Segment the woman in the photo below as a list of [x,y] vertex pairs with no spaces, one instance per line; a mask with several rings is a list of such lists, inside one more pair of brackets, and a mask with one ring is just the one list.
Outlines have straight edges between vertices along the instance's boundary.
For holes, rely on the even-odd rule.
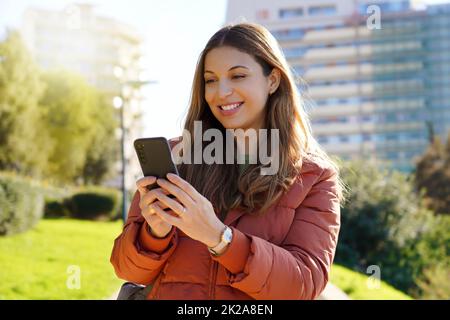
[[[337,244],[340,222],[340,205],[343,190],[336,166],[319,147],[312,135],[294,80],[287,63],[273,36],[264,27],[254,24],[242,23],[223,27],[209,40],[199,59],[195,73],[189,110],[185,124],[185,131],[193,134],[195,121],[201,121],[203,131],[214,128],[223,133],[231,129],[255,130],[264,129],[278,129],[279,137],[277,153],[279,164],[277,172],[271,175],[261,175],[261,161],[254,164],[196,164],[182,163],[179,167],[180,177],[169,174],[166,180],[145,177],[137,181],[137,187],[122,234],[116,239],[111,258],[117,276],[128,281],[145,285],[154,284],[147,299],[315,299],[325,287]],[[237,151],[250,157],[254,153],[250,139]],[[145,187],[156,182],[160,187],[149,192]],[[193,145],[192,141],[183,145],[183,152]],[[170,140],[173,148],[180,139]]]

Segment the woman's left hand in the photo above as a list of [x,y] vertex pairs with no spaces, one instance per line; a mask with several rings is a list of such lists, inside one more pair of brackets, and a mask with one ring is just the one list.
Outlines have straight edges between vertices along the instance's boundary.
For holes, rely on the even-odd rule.
[[176,200],[169,197],[161,193],[157,195],[158,199],[174,212],[177,216],[172,215],[166,212],[157,206],[151,206],[154,211],[165,221],[177,227],[190,237],[203,243],[209,247],[215,247],[220,241],[220,236],[226,225],[221,222],[214,211],[213,207],[209,200],[204,197],[190,184],[179,176],[172,174],[167,174],[167,180],[158,178],[157,182],[160,187],[176,197]]

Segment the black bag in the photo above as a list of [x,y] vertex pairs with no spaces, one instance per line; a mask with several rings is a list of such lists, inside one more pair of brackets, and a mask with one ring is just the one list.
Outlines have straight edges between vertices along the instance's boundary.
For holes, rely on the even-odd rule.
[[147,296],[150,292],[154,284],[150,284],[146,286],[133,283],[129,282],[127,282],[122,285],[118,295],[117,300],[146,300]]

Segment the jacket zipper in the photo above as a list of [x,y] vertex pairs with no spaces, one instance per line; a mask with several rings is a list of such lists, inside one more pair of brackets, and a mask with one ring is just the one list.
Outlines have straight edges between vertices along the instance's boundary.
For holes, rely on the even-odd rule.
[[212,274],[209,291],[209,300],[214,300],[215,298],[215,289],[217,276],[218,266],[218,262],[217,262],[213,260],[212,263]]
[[165,276],[167,268],[169,264],[168,260],[166,263],[166,264],[162,270],[157,277],[157,278],[149,295],[148,294],[149,299],[158,299],[159,297],[159,287],[163,276]]

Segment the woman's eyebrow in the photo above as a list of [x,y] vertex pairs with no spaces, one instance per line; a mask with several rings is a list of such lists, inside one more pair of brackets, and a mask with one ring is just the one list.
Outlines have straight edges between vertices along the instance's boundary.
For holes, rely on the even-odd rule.
[[[238,65],[232,67],[227,71],[230,71],[237,68],[242,68],[249,69],[249,68],[244,66]],[[212,71],[206,70],[205,69],[205,73],[213,73]]]

